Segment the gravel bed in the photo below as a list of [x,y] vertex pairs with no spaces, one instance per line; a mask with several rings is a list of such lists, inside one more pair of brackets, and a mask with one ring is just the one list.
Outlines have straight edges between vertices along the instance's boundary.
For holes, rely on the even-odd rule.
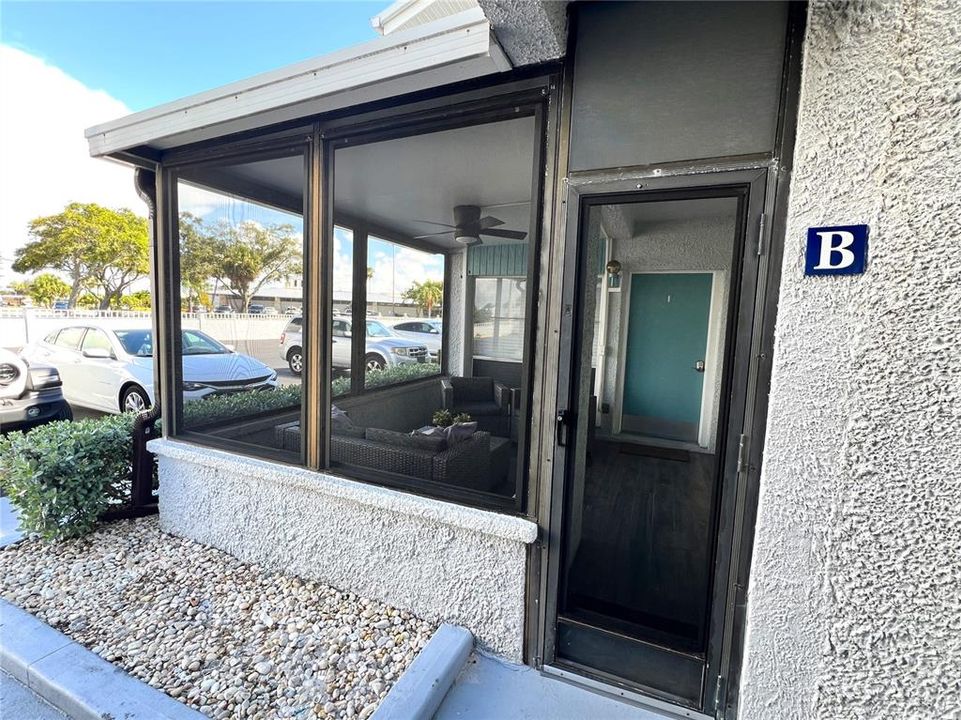
[[434,626],[396,608],[324,585],[245,563],[221,551],[161,532],[156,517],[112,523],[84,538],[57,543],[28,540],[0,551],[0,594],[138,678],[213,718],[367,718],[431,636]]

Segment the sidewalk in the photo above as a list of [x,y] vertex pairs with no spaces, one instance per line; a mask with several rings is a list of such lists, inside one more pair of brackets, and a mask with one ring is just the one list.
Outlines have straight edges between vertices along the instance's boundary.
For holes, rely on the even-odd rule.
[[17,531],[18,523],[18,514],[16,509],[5,495],[0,498],[0,548],[17,541],[21,538],[21,534]]
[[0,720],[67,720],[68,716],[63,714],[44,701],[23,685],[5,672],[0,671]]

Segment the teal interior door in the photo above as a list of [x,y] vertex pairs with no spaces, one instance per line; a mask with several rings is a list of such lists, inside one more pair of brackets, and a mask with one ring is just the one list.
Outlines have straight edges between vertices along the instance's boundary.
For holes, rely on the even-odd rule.
[[622,430],[659,438],[697,443],[701,410],[713,277],[711,273],[642,273],[631,275],[629,304],[630,310],[625,352]]

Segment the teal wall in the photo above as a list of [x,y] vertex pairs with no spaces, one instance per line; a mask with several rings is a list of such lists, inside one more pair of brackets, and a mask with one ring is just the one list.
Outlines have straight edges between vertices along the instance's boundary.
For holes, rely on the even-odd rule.
[[468,248],[467,259],[467,271],[469,276],[505,276],[523,277],[527,275],[528,244],[476,245]]

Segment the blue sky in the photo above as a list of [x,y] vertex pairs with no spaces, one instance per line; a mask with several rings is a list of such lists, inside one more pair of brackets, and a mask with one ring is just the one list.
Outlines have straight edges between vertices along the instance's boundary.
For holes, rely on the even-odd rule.
[[378,37],[368,20],[390,4],[386,2],[3,2],[0,11],[0,41],[44,59],[90,88],[103,90],[135,111]]
[[128,208],[143,216],[147,209],[134,191],[131,168],[89,157],[84,129],[156,105],[379,37],[369,19],[389,6],[389,0],[374,2],[25,2],[0,0],[0,196],[0,286],[15,276],[9,268],[16,249],[29,242],[28,227],[31,219],[59,212],[68,202],[94,202],[112,208]]

